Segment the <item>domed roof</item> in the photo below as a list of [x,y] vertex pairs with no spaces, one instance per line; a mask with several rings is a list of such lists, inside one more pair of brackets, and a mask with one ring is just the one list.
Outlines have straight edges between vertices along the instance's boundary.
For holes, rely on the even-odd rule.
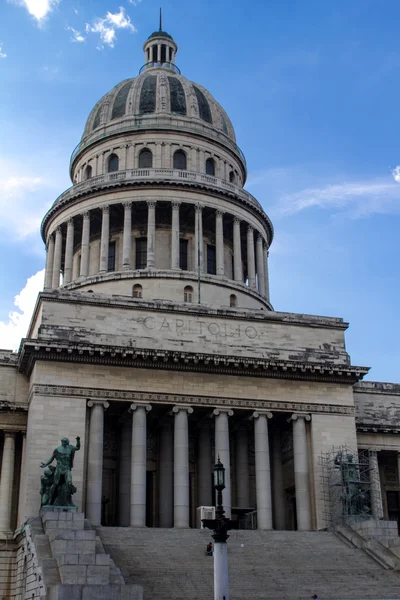
[[97,103],[89,115],[82,138],[85,141],[93,136],[112,134],[118,129],[174,128],[197,132],[205,136],[209,132],[210,137],[216,137],[236,143],[236,138],[230,119],[222,107],[205,88],[170,69],[158,67],[147,69],[137,77],[125,80],[118,84]]
[[172,40],[173,39],[171,35],[164,31],[160,30],[158,31],[156,31],[151,34],[148,39],[149,40],[156,37],[161,37],[168,38]]

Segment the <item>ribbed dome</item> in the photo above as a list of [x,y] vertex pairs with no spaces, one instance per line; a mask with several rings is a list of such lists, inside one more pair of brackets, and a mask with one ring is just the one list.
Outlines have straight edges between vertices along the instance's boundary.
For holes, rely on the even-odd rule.
[[[122,128],[143,129],[161,126],[161,122],[165,126],[192,131],[199,131],[199,124],[206,135],[209,128],[211,137],[218,135],[227,136],[231,141],[236,142],[235,134],[229,117],[220,105],[206,89],[169,69],[165,69],[161,67],[146,70],[136,78],[127,79],[117,85],[99,101],[91,112],[86,124],[82,140],[99,135],[115,134],[116,129]],[[155,119],[159,121],[160,125],[156,124]]]

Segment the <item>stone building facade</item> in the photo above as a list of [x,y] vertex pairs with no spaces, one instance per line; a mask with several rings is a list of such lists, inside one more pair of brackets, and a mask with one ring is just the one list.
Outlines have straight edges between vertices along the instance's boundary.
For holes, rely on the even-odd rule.
[[81,141],[71,156],[70,172],[73,185],[58,198],[43,219],[42,234],[47,250],[45,288],[38,298],[30,328],[17,353],[0,350],[0,534],[7,539],[39,510],[40,462],[48,458],[62,436],[80,436],[82,445],[74,464],[75,501],[93,524],[141,527],[197,527],[197,507],[213,505],[212,468],[218,455],[226,468],[228,484],[222,496],[227,515],[240,522],[256,510],[258,528],[318,530],[327,526],[320,475],[319,456],[335,447],[368,449],[378,479],[372,506],[376,517],[398,519],[400,486],[400,385],[360,381],[369,369],[352,365],[345,346],[346,323],[343,319],[279,312],[270,304],[268,256],[273,239],[273,225],[257,200],[245,190],[246,164],[228,115],[205,88],[183,77],[175,63],[177,44],[167,33],[158,30],[144,44],[145,64],[138,77],[121,82],[99,101],[89,116]]

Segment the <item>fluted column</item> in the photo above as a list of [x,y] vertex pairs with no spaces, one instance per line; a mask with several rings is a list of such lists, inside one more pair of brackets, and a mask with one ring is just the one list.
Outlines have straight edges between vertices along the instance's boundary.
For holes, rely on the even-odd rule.
[[212,462],[211,433],[211,424],[208,419],[207,421],[203,421],[199,424],[198,445],[198,488],[199,506],[209,506],[214,504],[212,497],[212,482],[211,477],[213,467]]
[[55,289],[59,287],[60,283],[60,276],[62,253],[62,231],[60,227],[56,231],[55,241],[54,256],[53,264],[52,283],[52,288]]
[[176,270],[180,268],[180,227],[179,216],[180,202],[173,201],[172,204],[172,217],[171,250],[171,268]]
[[89,273],[89,254],[90,232],[90,214],[88,211],[83,213],[82,237],[81,242],[81,251],[80,274],[81,277],[87,277]]
[[119,526],[129,526],[130,522],[130,487],[131,465],[132,433],[131,415],[125,413],[122,419],[120,434],[120,446],[119,469],[119,482],[118,505],[118,522]]
[[147,201],[148,209],[148,216],[147,239],[147,269],[155,269],[155,239],[156,235],[155,218],[156,202],[152,201]]
[[25,512],[23,512],[24,508],[25,482],[26,481],[25,476],[26,449],[26,434],[25,430],[22,434],[21,464],[20,465],[20,482],[19,486],[18,507],[18,527],[21,527],[26,520]]
[[146,413],[151,410],[150,404],[132,404],[130,408],[133,412],[132,417],[132,441],[131,464],[131,491],[130,526],[144,527],[146,523],[146,471],[147,449],[147,434]]
[[256,249],[257,272],[258,286],[258,292],[263,295],[265,294],[265,286],[264,263],[263,239],[261,235],[260,235],[257,236]]
[[195,208],[195,243],[194,254],[195,260],[194,259],[195,268],[196,273],[199,267],[201,272],[204,270],[203,265],[203,235],[202,206],[197,204]]
[[123,264],[122,268],[125,270],[129,270],[131,267],[131,248],[132,226],[132,202],[123,202],[124,210],[124,218],[123,241]]
[[293,423],[293,444],[294,466],[296,504],[297,528],[300,531],[310,530],[312,525],[311,510],[311,504],[309,480],[308,452],[306,430],[306,422],[311,420],[310,415],[298,415],[294,414],[291,418]]
[[107,272],[108,268],[109,241],[109,231],[110,225],[109,206],[104,206],[102,209],[102,224],[101,231],[100,254],[100,268],[99,272],[102,273]]
[[234,216],[233,229],[233,235],[234,257],[234,281],[243,281],[242,259],[241,244],[240,219]]
[[70,283],[72,280],[73,253],[74,235],[74,223],[73,219],[69,219],[67,226],[66,245],[65,256],[64,279],[64,284]]
[[267,243],[265,243],[264,248],[264,275],[265,293],[265,297],[266,297],[268,301],[270,301],[270,297],[269,278],[268,259],[269,255],[268,247]]
[[378,459],[378,451],[369,451],[370,476],[371,488],[371,504],[372,514],[375,519],[383,519],[383,512],[382,493],[381,488],[379,468]]
[[88,406],[91,410],[89,428],[88,460],[87,473],[86,515],[91,524],[96,526],[101,525],[102,491],[103,453],[104,425],[104,410],[108,408],[109,403],[100,401],[89,401]]
[[173,441],[173,423],[170,418],[166,418],[161,422],[160,429],[160,449],[159,453],[160,457],[159,470],[159,526],[165,528],[169,528],[173,527],[174,516],[173,501],[173,450],[174,446]]
[[247,236],[247,263],[248,283],[249,287],[254,288],[256,287],[255,266],[254,243],[254,232],[252,227],[248,225]]
[[223,504],[225,512],[225,516],[230,519],[231,515],[231,488],[230,465],[230,454],[229,431],[229,426],[228,417],[233,416],[233,411],[228,409],[216,409],[212,412],[215,417],[215,461],[219,457],[225,468],[225,482],[226,486],[223,492]]
[[49,238],[46,257],[46,263],[45,276],[44,289],[47,290],[52,289],[53,262],[54,264],[54,238],[52,234]]
[[278,530],[285,530],[285,500],[283,476],[282,458],[281,439],[281,432],[278,428],[274,428],[273,436],[272,457],[272,477],[273,481],[272,485],[274,513],[274,528]]
[[15,454],[15,432],[4,431],[4,442],[0,478],[0,532],[9,532],[11,529],[11,520],[12,498],[14,476]]
[[224,276],[224,251],[223,228],[223,214],[221,211],[217,211],[216,214],[216,274]]
[[188,427],[188,417],[193,411],[192,407],[179,406],[175,406],[172,411],[175,415],[174,422],[174,528],[185,528],[189,527],[190,506],[189,489],[189,450]]
[[263,529],[265,530],[272,529],[272,508],[271,485],[270,455],[269,450],[268,422],[267,419],[272,418],[272,413],[253,412],[254,423],[255,457],[256,485],[257,511],[257,519],[258,529]]
[[250,505],[249,482],[249,470],[248,447],[248,433],[247,428],[241,424],[236,432],[236,505],[240,508],[248,508]]

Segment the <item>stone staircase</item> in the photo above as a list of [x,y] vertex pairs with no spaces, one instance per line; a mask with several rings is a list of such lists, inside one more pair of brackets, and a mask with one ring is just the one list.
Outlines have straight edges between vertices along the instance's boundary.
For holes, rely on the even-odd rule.
[[[316,592],[322,600],[360,600],[365,599],[400,600],[400,571],[386,570],[362,550],[348,545],[331,532],[232,531],[228,541],[229,557],[230,600],[307,600]],[[193,529],[143,529],[102,527],[96,530],[105,548],[122,572],[126,582],[144,585],[144,600],[213,600],[213,558],[205,556],[205,546],[211,539],[209,531]]]

